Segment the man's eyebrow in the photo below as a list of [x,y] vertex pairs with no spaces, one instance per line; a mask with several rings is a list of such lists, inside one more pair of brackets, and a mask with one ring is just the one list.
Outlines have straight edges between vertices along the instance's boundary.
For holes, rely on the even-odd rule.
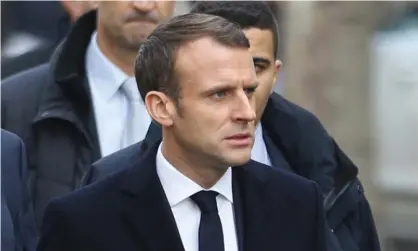
[[[238,87],[234,84],[230,84],[226,83],[225,84],[221,84],[216,86],[214,86],[208,89],[203,92],[205,94],[210,94],[221,91],[227,91],[236,89]],[[260,85],[259,81],[254,81],[249,85],[244,88],[256,88]]]
[[260,63],[268,66],[271,64],[271,61],[265,58],[259,57],[253,57],[253,60],[254,64]]
[[260,82],[258,81],[253,81],[250,85],[245,88],[257,88],[260,84]]
[[225,83],[223,84],[221,84],[213,86],[203,92],[208,94],[220,91],[224,91],[231,90],[237,87],[235,86],[237,85]]

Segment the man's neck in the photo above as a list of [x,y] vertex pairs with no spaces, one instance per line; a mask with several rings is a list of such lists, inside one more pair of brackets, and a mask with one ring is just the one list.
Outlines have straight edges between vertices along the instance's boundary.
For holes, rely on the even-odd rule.
[[164,158],[174,167],[180,172],[187,177],[192,180],[203,188],[208,189],[214,186],[221,178],[227,170],[227,168],[216,167],[214,166],[210,166],[210,161],[206,161],[197,155],[190,152],[184,151],[178,146],[175,147],[166,140],[163,140],[162,151]]
[[115,44],[110,42],[101,32],[97,32],[97,43],[100,50],[106,57],[122,71],[129,76],[134,76],[134,64],[136,56],[137,51],[127,50],[120,47]]

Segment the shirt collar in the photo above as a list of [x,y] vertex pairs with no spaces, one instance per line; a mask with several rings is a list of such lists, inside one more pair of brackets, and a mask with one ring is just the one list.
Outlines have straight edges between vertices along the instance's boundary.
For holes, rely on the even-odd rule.
[[263,134],[263,129],[261,123],[262,122],[258,123],[256,126],[255,133],[255,138],[260,137],[262,138]]
[[[156,159],[156,164],[157,172],[169,203],[170,207],[174,207],[181,202],[187,199],[194,194],[203,190],[206,190],[196,183],[181,173],[173,166],[169,163],[162,153],[162,142],[158,149]],[[230,167],[221,178],[213,187],[207,190],[215,191],[232,203],[233,203],[232,184],[232,171]]]
[[90,84],[94,86],[97,91],[107,100],[113,97],[118,91],[121,86],[127,79],[131,78],[120,69],[114,64],[103,54],[98,46],[97,41],[97,30],[92,35],[89,45],[87,49],[86,58],[86,65],[87,73],[89,78]]
[[254,137],[254,143],[251,152],[251,158],[257,161],[259,161],[258,159],[259,155],[258,151],[265,145],[263,137],[263,131],[261,123],[257,123],[259,124],[256,127]]

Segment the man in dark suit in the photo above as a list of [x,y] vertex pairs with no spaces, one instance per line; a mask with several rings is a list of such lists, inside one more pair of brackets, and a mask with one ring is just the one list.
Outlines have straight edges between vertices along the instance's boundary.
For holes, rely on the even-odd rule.
[[102,159],[102,165],[123,166],[123,170],[102,181],[51,202],[45,213],[39,251],[54,250],[100,251],[105,250],[175,250],[198,251],[245,250],[264,250],[323,251],[325,247],[325,232],[321,193],[315,183],[290,173],[274,169],[250,159],[253,142],[256,115],[254,90],[259,86],[249,48],[249,41],[238,26],[221,17],[203,14],[189,14],[176,17],[156,28],[141,45],[135,66],[135,75],[139,90],[152,119],[162,127],[162,140],[141,149],[138,144]]
[[8,251],[33,251],[36,247],[37,237],[34,216],[28,186],[28,176],[26,162],[25,148],[19,137],[1,129],[1,220],[1,250]]
[[[252,159],[270,166],[291,172],[316,182],[322,192],[329,230],[327,235],[329,238],[328,249],[338,251],[359,250],[380,251],[380,245],[372,213],[364,191],[360,182],[357,177],[358,168],[344,153],[313,114],[272,91],[276,82],[276,77],[281,67],[281,63],[278,57],[279,40],[278,25],[273,13],[269,9],[267,5],[261,1],[197,1],[190,12],[210,14],[221,16],[240,25],[249,41],[257,76],[260,83],[255,92],[256,102],[257,124],[254,144],[251,155]],[[85,176],[83,184],[90,184],[120,170],[122,166],[104,164],[100,161],[92,166]],[[144,142],[144,148],[154,142],[161,140],[161,129],[156,123],[152,123]]]

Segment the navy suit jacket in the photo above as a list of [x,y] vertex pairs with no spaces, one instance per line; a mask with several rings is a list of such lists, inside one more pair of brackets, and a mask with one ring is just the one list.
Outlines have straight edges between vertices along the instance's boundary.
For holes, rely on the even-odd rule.
[[[157,174],[155,161],[158,144],[151,145],[143,154],[139,154],[140,143],[100,160],[96,165],[124,166],[120,171],[94,184],[75,191],[64,197],[55,199],[48,205],[43,222],[39,251],[136,251],[140,250],[155,251],[177,251],[184,250],[173,216]],[[321,194],[317,185],[313,182],[293,174],[250,161],[247,165],[233,168],[233,195],[240,195],[242,218],[242,224],[237,225],[242,241],[241,251],[321,251],[325,250],[324,238],[325,233],[324,216]],[[237,203],[233,203],[236,211]]]
[[29,190],[25,148],[19,137],[1,129],[1,208],[1,250],[10,251],[16,251],[26,250],[30,251],[35,250],[37,238],[36,231],[35,222]]

